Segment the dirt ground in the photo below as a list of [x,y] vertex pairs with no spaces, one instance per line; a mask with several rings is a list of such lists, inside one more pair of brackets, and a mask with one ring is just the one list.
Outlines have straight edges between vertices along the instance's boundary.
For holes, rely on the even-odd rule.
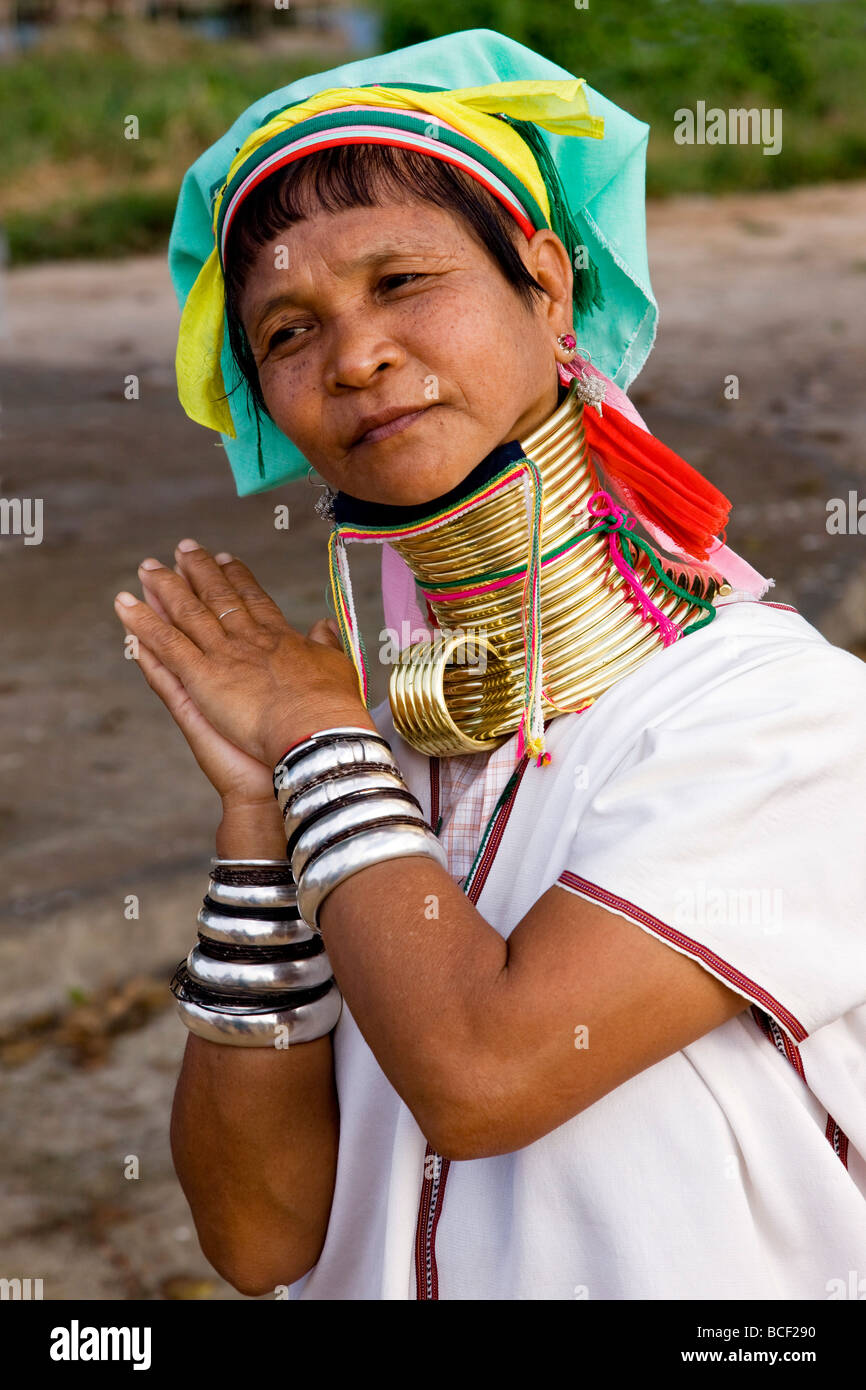
[[[123,650],[111,597],[134,583],[137,564],[148,553],[167,559],[182,535],[242,555],[282,604],[291,621],[304,629],[326,609],[325,525],[312,511],[317,492],[305,480],[259,498],[237,500],[226,460],[211,435],[186,419],[175,398],[173,362],[178,312],[163,256],[118,262],[39,266],[6,275],[0,324],[0,495],[44,500],[44,540],[27,547],[20,536],[0,536],[3,665],[0,674],[0,825],[3,865],[0,881],[0,1055],[1,1277],[43,1278],[45,1299],[238,1299],[203,1258],[168,1155],[168,1112],[186,1034],[169,1007],[166,979],[192,940],[219,807],[182,741]],[[863,306],[866,289],[866,183],[771,195],[678,199],[649,208],[650,265],[662,315],[656,347],[631,393],[654,432],[707,473],[735,501],[728,541],[777,583],[773,599],[794,603],[830,640],[866,656],[866,538],[827,534],[828,499],[866,493]],[[353,548],[353,577],[365,632],[380,630],[377,547]],[[132,371],[141,378],[141,400],[123,400],[123,377]],[[291,507],[289,532],[274,530],[274,505]],[[725,377],[739,378],[739,399],[724,398]],[[130,894],[138,898],[138,919],[124,915]],[[384,669],[373,694],[385,695]]]

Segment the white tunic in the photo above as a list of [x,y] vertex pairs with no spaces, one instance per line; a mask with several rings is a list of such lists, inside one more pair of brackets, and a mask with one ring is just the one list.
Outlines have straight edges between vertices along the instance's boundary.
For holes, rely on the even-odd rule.
[[[763,602],[720,602],[712,624],[659,652],[604,694],[586,713],[555,718],[546,729],[550,765],[527,764],[518,786],[483,857],[478,911],[506,938],[551,884],[602,905],[702,964],[753,1006],[624,1084],[539,1140],[511,1154],[452,1163],[431,1154],[410,1112],[385,1077],[345,1004],[333,1041],[341,1119],[337,1178],[327,1239],[316,1267],[290,1288],[290,1297],[314,1299],[818,1299],[866,1295],[866,665],[828,642],[795,611]],[[398,738],[385,701],[373,713],[417,798],[431,812],[430,761]],[[575,1019],[579,1022],[582,981],[574,979]]]

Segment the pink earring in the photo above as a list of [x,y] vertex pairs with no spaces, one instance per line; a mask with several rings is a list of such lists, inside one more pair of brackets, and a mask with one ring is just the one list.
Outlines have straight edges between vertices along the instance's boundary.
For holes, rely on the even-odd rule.
[[[572,333],[566,333],[558,335],[557,342],[562,351],[569,352],[572,356],[576,353],[576,339]],[[573,378],[575,373],[571,363],[565,364],[558,362],[557,367],[560,382],[564,385],[568,385]]]
[[563,386],[570,386],[574,381],[574,393],[578,400],[595,407],[601,415],[601,406],[605,396],[606,382],[602,376],[587,373],[587,360],[578,354],[576,339],[572,333],[565,333],[558,336],[557,343],[562,350],[571,354],[573,360],[566,363],[557,362],[558,377]]

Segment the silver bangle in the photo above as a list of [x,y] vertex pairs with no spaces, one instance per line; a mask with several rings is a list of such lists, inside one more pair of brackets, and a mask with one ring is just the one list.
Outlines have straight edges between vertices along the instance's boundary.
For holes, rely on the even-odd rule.
[[273,1010],[255,1014],[242,1014],[204,1008],[190,1001],[176,1000],[177,1011],[188,1030],[204,1039],[218,1044],[249,1047],[278,1046],[287,1038],[289,1045],[313,1041],[331,1032],[338,1022],[342,1008],[342,997],[335,982],[329,991],[313,1002],[287,1009]]
[[346,776],[363,768],[371,770],[387,769],[399,773],[399,768],[393,754],[387,746],[371,739],[358,736],[353,739],[322,746],[313,746],[297,761],[284,768],[278,763],[274,776],[275,791],[281,811],[285,809],[286,803],[314,782]]
[[308,818],[329,807],[336,801],[341,801],[363,791],[379,791],[384,794],[391,792],[407,790],[405,781],[400,773],[381,769],[365,772],[359,768],[355,774],[330,781],[318,783],[303,789],[286,803],[283,813],[286,838],[289,842],[303,827]]
[[[207,895],[211,902],[220,906],[263,910],[295,907],[296,903],[296,885],[287,859],[279,860],[244,861],[212,859]],[[222,882],[218,876],[221,870],[227,870],[233,876],[249,873],[249,877],[240,878],[235,882]],[[275,881],[267,882],[268,877]]]
[[368,828],[372,821],[390,820],[396,823],[427,825],[423,812],[409,801],[384,793],[380,796],[367,797],[339,807],[304,827],[294,845],[291,859],[293,874],[299,879],[309,859],[346,832]]
[[311,940],[313,934],[300,916],[285,918],[256,918],[240,917],[213,911],[204,905],[199,911],[197,919],[201,935],[220,944],[249,947],[264,946],[285,946]]
[[353,836],[330,847],[310,862],[301,877],[298,887],[298,902],[302,917],[312,929],[318,932],[318,910],[329,893],[346,879],[359,871],[376,863],[395,858],[424,855],[432,858],[447,870],[447,858],[444,847],[428,826],[408,826],[360,831]]
[[354,744],[359,739],[364,739],[377,745],[380,750],[386,753],[391,753],[391,744],[377,730],[359,726],[345,726],[321,731],[289,749],[276,763],[274,769],[275,783],[280,774],[303,759],[312,751],[325,748],[333,750],[340,744]]
[[193,982],[219,993],[235,995],[265,993],[280,993],[295,989],[306,990],[325,983],[333,974],[326,952],[321,951],[316,955],[283,960],[254,962],[217,959],[206,954],[198,944],[192,948],[187,958],[187,970]]
[[390,750],[390,744],[377,730],[362,726],[335,726],[329,729],[314,732],[305,739],[294,745],[285,752],[275,765],[275,777],[278,770],[298,759],[311,747],[333,744],[346,739],[351,739],[358,735],[379,740]]
[[285,859],[247,859],[227,858],[212,856],[210,862],[211,871],[222,868],[242,870],[285,869],[286,865]]
[[330,728],[313,732],[305,739],[294,745],[281,757],[280,762],[288,760],[302,749],[312,744],[332,742],[341,737],[359,734],[382,737],[376,730],[372,730],[366,726],[334,726]]

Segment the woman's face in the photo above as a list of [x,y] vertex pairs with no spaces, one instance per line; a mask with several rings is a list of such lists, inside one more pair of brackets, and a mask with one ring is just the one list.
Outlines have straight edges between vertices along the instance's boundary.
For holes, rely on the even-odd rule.
[[556,337],[571,328],[571,269],[565,249],[552,232],[542,231],[519,247],[527,267],[547,292],[530,307],[518,296],[491,256],[457,217],[431,204],[407,203],[318,214],[289,227],[260,250],[246,282],[240,304],[241,317],[257,363],[262,392],[274,423],[299,449],[331,487],[367,501],[407,506],[432,500],[454,487],[497,445],[530,432],[554,410],[557,402]]

